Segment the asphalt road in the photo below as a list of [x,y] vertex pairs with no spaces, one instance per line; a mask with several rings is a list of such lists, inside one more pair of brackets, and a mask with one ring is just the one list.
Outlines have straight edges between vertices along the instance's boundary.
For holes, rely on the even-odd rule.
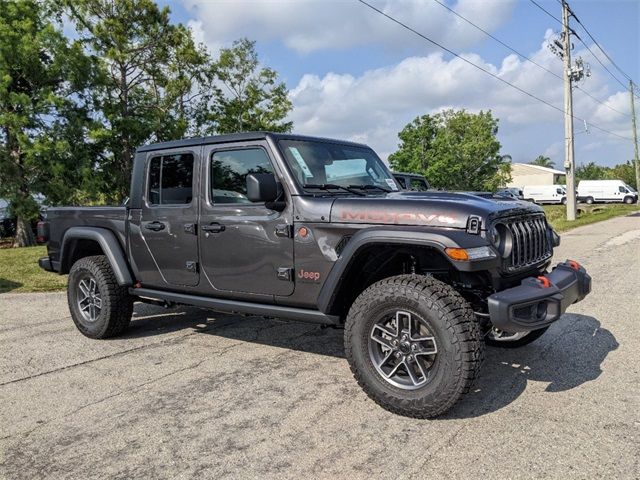
[[70,320],[64,294],[0,294],[0,478],[369,478],[640,478],[640,216],[619,218],[564,234],[556,259],[576,258],[587,267],[594,279],[593,293],[556,323],[540,340],[515,351],[488,349],[484,369],[475,389],[444,418],[419,421],[389,414],[367,398],[352,378],[343,353],[341,331],[259,318],[236,318],[192,308],[168,310],[139,305],[127,336],[107,341],[91,341],[78,333]]

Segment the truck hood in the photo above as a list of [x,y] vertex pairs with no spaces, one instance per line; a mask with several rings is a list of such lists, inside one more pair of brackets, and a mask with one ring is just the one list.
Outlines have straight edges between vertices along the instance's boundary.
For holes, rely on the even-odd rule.
[[434,227],[466,228],[469,216],[481,217],[483,228],[496,217],[543,212],[542,208],[532,203],[499,197],[484,198],[468,193],[430,191],[428,192],[395,192],[380,196],[338,198],[333,202],[330,219],[331,223],[353,223],[399,225],[422,225]]

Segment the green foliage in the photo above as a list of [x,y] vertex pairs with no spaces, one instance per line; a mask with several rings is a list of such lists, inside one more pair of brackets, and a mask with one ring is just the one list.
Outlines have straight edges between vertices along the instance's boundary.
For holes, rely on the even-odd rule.
[[245,38],[234,42],[231,48],[222,49],[213,71],[219,82],[213,86],[214,104],[207,118],[210,122],[208,133],[225,133],[263,130],[281,132],[290,132],[293,126],[292,122],[286,122],[285,119],[292,107],[285,84],[278,81],[278,75],[273,69],[260,66],[254,42]]
[[32,195],[40,192],[53,201],[68,198],[83,188],[83,170],[88,166],[89,156],[83,140],[86,130],[87,116],[84,98],[86,91],[85,79],[92,68],[90,59],[83,55],[82,50],[77,42],[69,43],[51,21],[52,12],[44,2],[24,0],[0,2],[0,195],[10,201],[10,212],[18,217],[17,245],[23,246],[35,243],[27,223],[38,216],[38,207]]
[[577,166],[575,172],[577,181],[582,180],[593,180],[610,179],[621,180],[632,187],[637,190],[634,163],[628,160],[626,163],[619,164],[612,167],[601,166],[591,162]]
[[196,47],[188,29],[182,25],[171,25],[168,7],[160,8],[151,0],[65,0],[66,10],[75,22],[86,51],[97,61],[98,69],[91,92],[94,121],[88,137],[94,145],[98,162],[97,188],[113,201],[118,201],[128,194],[134,149],[145,143],[180,138],[190,130],[195,109],[202,108],[204,70],[208,67],[209,57],[203,47]]
[[555,168],[555,164],[554,163],[549,157],[541,155],[540,154],[537,158],[530,162],[531,165],[543,166],[541,167],[551,168]]
[[433,187],[454,190],[492,190],[506,183],[510,178],[510,165],[506,159],[499,155],[500,145],[496,137],[498,126],[498,120],[494,119],[490,111],[476,114],[465,111],[446,110],[434,115],[425,115],[416,118],[399,133],[399,149],[388,158],[393,170],[424,174]]

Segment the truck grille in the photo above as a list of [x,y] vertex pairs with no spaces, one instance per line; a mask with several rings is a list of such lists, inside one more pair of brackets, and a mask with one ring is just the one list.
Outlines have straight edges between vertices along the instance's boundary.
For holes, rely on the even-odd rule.
[[501,222],[508,228],[512,236],[512,246],[511,253],[507,259],[505,267],[508,272],[512,272],[525,269],[546,260],[552,256],[552,248],[547,235],[546,218],[542,215],[537,216],[521,217]]

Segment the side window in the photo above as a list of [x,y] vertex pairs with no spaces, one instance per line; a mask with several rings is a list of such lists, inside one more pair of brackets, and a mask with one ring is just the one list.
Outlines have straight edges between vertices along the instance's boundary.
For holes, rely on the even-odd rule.
[[626,191],[627,191],[625,187],[621,186],[617,187],[619,188],[619,192],[622,193],[626,193]]
[[562,194],[564,193],[562,189],[561,188],[557,188],[556,191],[558,194]]
[[214,152],[211,158],[211,202],[216,203],[252,203],[246,196],[246,175],[256,173],[274,173],[267,153],[261,148],[252,148]]
[[394,177],[396,181],[400,184],[403,189],[404,189],[408,188],[406,187],[405,178],[403,177]]
[[424,180],[420,179],[411,179],[411,190],[416,191],[426,191],[428,190],[428,186]]
[[181,205],[191,203],[193,194],[192,186],[193,184],[193,166],[194,158],[192,154],[180,154],[176,155],[170,155],[152,158],[149,163],[148,202],[152,205]]

